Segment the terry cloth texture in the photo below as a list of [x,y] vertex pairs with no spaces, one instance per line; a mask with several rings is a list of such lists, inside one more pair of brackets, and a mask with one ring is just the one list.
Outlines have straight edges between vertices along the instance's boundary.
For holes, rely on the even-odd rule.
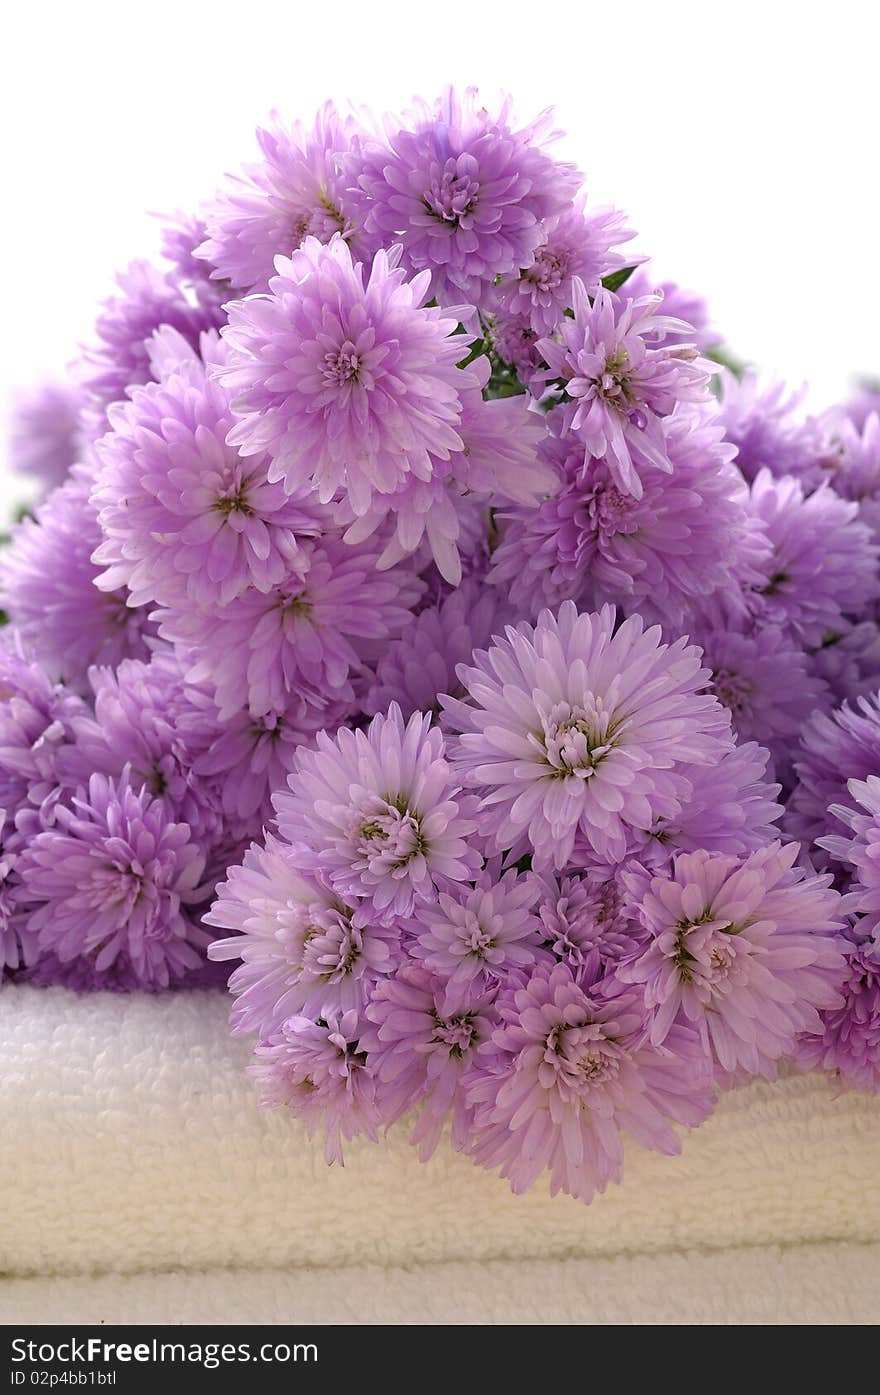
[[628,1256],[589,1260],[460,1262],[408,1267],[361,1266],[317,1269],[248,1269],[8,1280],[0,1283],[4,1323],[63,1321],[73,1323],[349,1324],[618,1324],[637,1325],[716,1324],[874,1324],[878,1315],[877,1277],[880,1272],[880,1245],[831,1243],[782,1249],[775,1247]]
[[[800,1310],[817,1322],[821,1293],[834,1322],[880,1318],[880,1101],[857,1093],[841,1094],[817,1075],[749,1084],[724,1096],[714,1117],[687,1138],[676,1160],[631,1148],[624,1183],[588,1206],[539,1189],[516,1199],[503,1183],[442,1146],[429,1166],[420,1165],[401,1128],[380,1145],[350,1144],[345,1168],[328,1168],[295,1120],[257,1107],[254,1084],[244,1072],[250,1049],[227,1036],[225,994],[206,991],[157,996],[77,996],[58,989],[6,988],[0,994],[0,1185],[6,1200],[0,1230],[0,1314],[38,1296],[43,1320],[109,1320],[130,1300],[130,1317],[183,1309],[170,1295],[189,1292],[187,1316],[229,1320],[232,1295],[240,1292],[242,1319],[291,1306],[307,1317],[354,1321],[358,1315],[332,1290],[342,1272],[380,1265],[383,1281],[367,1280],[371,1305],[360,1321],[418,1317],[406,1294],[419,1295],[426,1321],[462,1320],[461,1303],[447,1291],[459,1282],[484,1305],[470,1320],[634,1321],[645,1321],[651,1309],[629,1295],[685,1286],[695,1316],[664,1317],[668,1321],[724,1321],[725,1309],[703,1290],[716,1280],[728,1293],[738,1274],[766,1274],[756,1307],[766,1321],[793,1321]],[[49,1275],[133,1275],[66,1283]],[[276,1285],[275,1308],[261,1300]],[[623,1273],[630,1288],[614,1297]],[[565,1297],[568,1281],[581,1289]]]

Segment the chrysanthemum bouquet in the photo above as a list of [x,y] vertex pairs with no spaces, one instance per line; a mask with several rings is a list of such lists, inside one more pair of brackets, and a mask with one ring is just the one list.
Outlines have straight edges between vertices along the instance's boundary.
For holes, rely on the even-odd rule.
[[587,1200],[621,1174],[623,1136],[668,1153],[710,1113],[720,1088],[788,1066],[829,1070],[845,1085],[880,1086],[880,424],[870,392],[823,416],[729,363],[698,299],[653,282],[622,215],[584,200],[580,171],[554,158],[548,118],[523,126],[467,91],[370,129],[325,107],[314,126],[261,130],[261,156],[194,217],[164,228],[164,270],[138,262],[125,272],[70,380],[21,404],[13,444],[18,467],[42,476],[52,492],[15,530],[2,563],[0,802],[4,811],[0,944],[7,977],[84,989],[165,989],[231,973],[233,1031],[252,1034],[262,1094],[324,1134],[327,1161],[341,1158],[344,1141],[414,1115],[413,1141],[425,1159],[442,1138],[523,1190],[547,1171],[551,1186]]

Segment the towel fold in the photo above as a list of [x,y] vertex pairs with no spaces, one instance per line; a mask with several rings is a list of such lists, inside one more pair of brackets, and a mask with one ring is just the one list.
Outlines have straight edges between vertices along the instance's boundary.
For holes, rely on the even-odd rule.
[[[387,1304],[405,1303],[411,1266],[463,1265],[436,1272],[436,1284],[475,1283],[463,1276],[497,1272],[522,1295],[523,1313],[565,1305],[566,1274],[585,1284],[593,1271],[587,1261],[668,1251],[858,1241],[870,1248],[826,1247],[816,1269],[816,1296],[839,1261],[853,1275],[872,1265],[876,1289],[880,1212],[880,1101],[856,1093],[840,1094],[818,1075],[754,1083],[726,1094],[712,1119],[685,1139],[681,1157],[671,1159],[633,1147],[628,1151],[625,1181],[588,1207],[537,1187],[519,1199],[499,1180],[443,1146],[428,1166],[420,1165],[400,1127],[379,1145],[357,1141],[348,1148],[346,1168],[329,1168],[294,1119],[258,1108],[254,1084],[245,1074],[249,1048],[228,1038],[226,996],[206,990],[158,996],[90,996],[18,987],[0,992],[0,1193],[5,1198],[0,1233],[0,1271],[15,1276],[193,1270],[214,1272],[219,1322],[227,1313],[234,1280],[216,1272],[231,1266],[253,1271],[243,1282],[254,1312],[264,1302],[269,1268],[290,1271],[282,1283],[283,1300],[314,1315],[336,1281],[312,1270],[378,1264],[389,1270]],[[90,1289],[116,1313],[126,1293],[152,1313],[186,1287],[186,1279],[165,1275],[156,1291],[111,1279]],[[664,1264],[624,1272],[654,1274],[658,1289],[679,1285],[680,1256],[667,1255]],[[531,1288],[548,1260],[583,1261],[582,1267],[561,1265],[541,1298]],[[27,1285],[6,1283],[5,1301],[26,1303]],[[795,1258],[773,1250],[777,1275],[789,1275]],[[691,1301],[708,1313],[694,1265]],[[732,1265],[760,1267],[761,1260],[740,1250]],[[518,1261],[523,1268],[486,1270],[485,1261]],[[55,1285],[73,1299],[85,1287]]]

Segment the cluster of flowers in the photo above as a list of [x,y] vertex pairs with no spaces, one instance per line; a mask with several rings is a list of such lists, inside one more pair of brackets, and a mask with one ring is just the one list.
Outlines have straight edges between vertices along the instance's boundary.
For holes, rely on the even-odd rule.
[[702,303],[673,285],[654,286],[620,213],[587,202],[578,170],[552,156],[549,118],[524,126],[465,92],[371,129],[326,107],[312,126],[260,131],[261,156],[195,217],[164,228],[165,270],[138,263],[126,271],[70,381],[21,404],[13,444],[16,463],[50,487],[35,516],[18,524],[2,562],[2,601],[10,621],[0,639],[0,961],[9,977],[82,988],[155,989],[231,974],[234,1031],[256,1035],[255,1066],[267,1102],[286,1106],[324,1135],[327,1161],[415,1110],[414,1141],[425,1159],[442,1137],[522,1190],[548,1171],[551,1186],[587,1200],[621,1174],[623,1135],[667,1153],[712,1110],[718,1089],[789,1063],[880,1088],[880,398],[867,391],[837,411],[810,417],[799,398],[725,366]]

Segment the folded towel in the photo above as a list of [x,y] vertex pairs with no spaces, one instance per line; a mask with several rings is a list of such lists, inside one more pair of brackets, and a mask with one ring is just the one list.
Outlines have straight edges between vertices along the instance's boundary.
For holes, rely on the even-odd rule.
[[[588,1260],[627,1254],[832,1241],[880,1243],[880,1101],[856,1093],[840,1094],[818,1075],[754,1083],[726,1094],[712,1119],[685,1138],[682,1156],[672,1159],[630,1148],[625,1182],[587,1206],[537,1187],[519,1199],[499,1180],[443,1146],[428,1166],[420,1165],[400,1127],[378,1146],[358,1140],[348,1147],[346,1168],[329,1168],[294,1119],[257,1106],[254,1083],[244,1074],[250,1048],[227,1037],[225,995],[207,990],[161,996],[77,996],[61,990],[4,989],[0,996],[0,1185],[5,1203],[0,1235],[0,1272],[16,1276],[246,1268],[254,1306],[262,1301],[268,1269],[381,1265],[390,1271],[388,1294],[408,1293],[408,1266],[463,1264],[521,1261],[523,1314],[536,1310],[527,1261]],[[878,1262],[876,1248],[825,1250],[828,1276],[839,1261],[853,1275]],[[282,1290],[294,1306],[333,1287],[291,1271]],[[588,1278],[592,1270],[562,1267],[546,1294],[561,1302],[566,1273]],[[667,1255],[670,1268],[653,1270],[662,1289],[681,1260]],[[224,1276],[216,1277],[219,1320],[227,1313]],[[795,1258],[774,1251],[778,1274],[788,1276]],[[90,1290],[110,1302],[116,1278]],[[692,1300],[709,1312],[695,1276]],[[169,1295],[186,1283],[165,1275]],[[26,1295],[27,1286],[7,1284],[7,1294]],[[735,1261],[745,1266],[763,1263],[746,1254]]]
[[319,1269],[238,1269],[0,1280],[0,1310],[3,1322],[278,1324],[344,1323],[359,1324],[683,1324],[875,1324],[878,1316],[877,1281],[880,1274],[880,1245],[829,1244],[641,1255],[589,1260],[460,1262],[408,1267],[351,1266]]

